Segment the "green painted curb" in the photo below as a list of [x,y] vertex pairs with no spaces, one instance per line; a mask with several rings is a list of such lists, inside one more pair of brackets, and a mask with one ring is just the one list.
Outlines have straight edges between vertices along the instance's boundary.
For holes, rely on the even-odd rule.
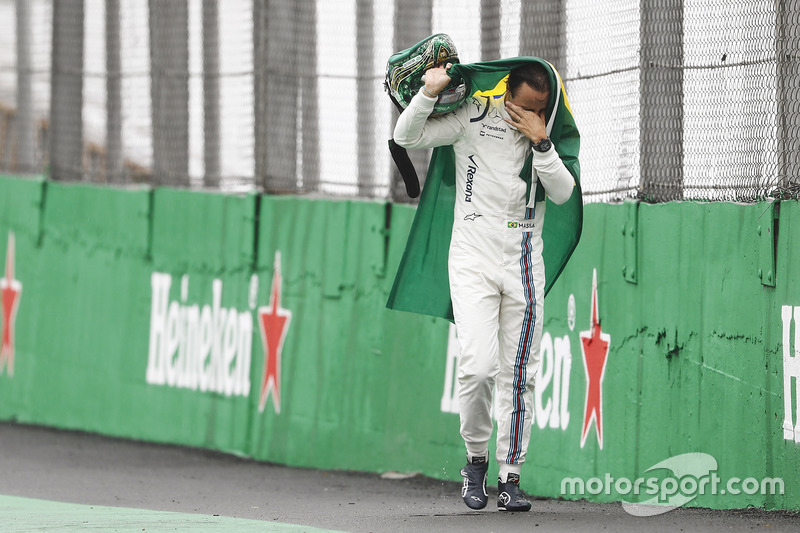
[[229,517],[117,507],[86,505],[0,495],[0,520],[4,531],[24,532],[31,531],[82,531],[86,530],[113,531],[135,531],[151,533],[171,531],[195,531],[200,529],[204,531],[269,532],[312,532],[317,533],[334,531],[305,526]]

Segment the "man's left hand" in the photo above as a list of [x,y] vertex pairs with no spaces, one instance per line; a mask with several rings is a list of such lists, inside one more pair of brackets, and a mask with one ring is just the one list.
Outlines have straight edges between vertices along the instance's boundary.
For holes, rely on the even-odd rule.
[[506,102],[505,105],[511,119],[504,119],[507,123],[512,125],[529,138],[533,143],[537,143],[542,139],[547,137],[544,110],[539,113],[527,110],[511,102]]

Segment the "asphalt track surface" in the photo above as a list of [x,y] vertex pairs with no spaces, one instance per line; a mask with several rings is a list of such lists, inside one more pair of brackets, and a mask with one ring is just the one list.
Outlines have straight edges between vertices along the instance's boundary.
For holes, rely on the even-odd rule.
[[460,500],[460,484],[419,477],[389,480],[376,474],[320,471],[267,464],[203,450],[114,439],[90,434],[0,422],[0,532],[57,531],[212,531],[297,533],[302,531],[391,532],[481,532],[554,531],[558,532],[635,531],[800,531],[800,514],[754,510],[717,511],[681,508],[655,517],[636,517],[626,514],[619,503],[599,504],[582,501],[534,500],[531,513],[498,513],[493,499],[483,511],[470,511]]

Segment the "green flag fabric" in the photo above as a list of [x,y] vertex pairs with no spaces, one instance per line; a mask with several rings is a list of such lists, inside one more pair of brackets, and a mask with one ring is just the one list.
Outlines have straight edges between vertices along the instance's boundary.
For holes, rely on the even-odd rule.
[[[448,268],[448,254],[453,223],[455,199],[455,155],[452,146],[441,146],[433,150],[426,179],[404,253],[387,302],[387,308],[445,318],[453,322],[452,304],[450,298]],[[538,62],[546,66],[550,75],[550,98],[544,119],[548,125],[553,116],[550,138],[563,163],[575,179],[575,187],[569,200],[561,205],[554,204],[548,198],[544,226],[542,230],[546,296],[564,268],[577,245],[581,235],[583,206],[580,184],[580,168],[578,158],[580,138],[561,79],[554,67],[545,60],[534,57],[520,57],[487,62],[453,65],[448,73],[464,78],[468,94],[477,95],[501,94],[505,92],[505,81],[510,71],[527,62]],[[532,177],[532,153],[528,158],[519,177],[526,181],[530,192]],[[537,201],[544,199],[543,186],[537,189]]]

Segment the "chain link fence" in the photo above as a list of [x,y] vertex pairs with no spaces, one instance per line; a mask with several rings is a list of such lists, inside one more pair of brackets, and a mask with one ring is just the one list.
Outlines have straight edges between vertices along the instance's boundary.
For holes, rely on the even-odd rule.
[[[581,160],[585,201],[649,200],[754,201],[769,198],[797,198],[800,194],[800,5],[794,0],[351,0],[310,0],[290,2],[243,0],[0,0],[0,172],[47,173],[52,179],[123,185],[138,183],[236,191],[241,190],[409,201],[389,156],[387,142],[397,115],[383,89],[385,62],[390,55],[438,31],[452,36],[465,63],[527,54],[545,57],[560,69],[582,137]],[[424,175],[428,152],[411,154],[419,175]]]

